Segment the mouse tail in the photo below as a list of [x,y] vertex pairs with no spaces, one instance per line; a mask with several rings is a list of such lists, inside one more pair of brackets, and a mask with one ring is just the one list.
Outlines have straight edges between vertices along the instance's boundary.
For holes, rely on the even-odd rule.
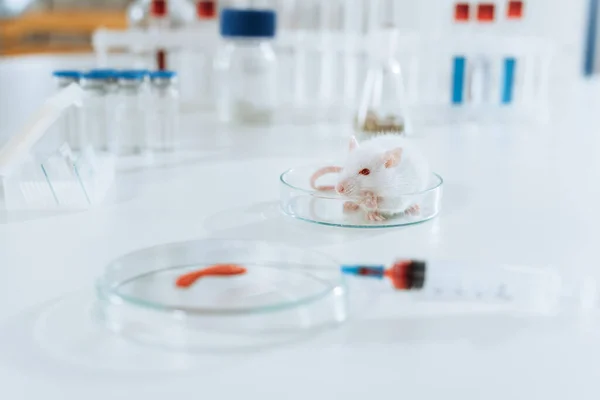
[[319,178],[327,174],[332,173],[338,173],[342,171],[342,167],[336,166],[325,166],[315,171],[311,177],[310,182],[311,187],[315,190],[322,191],[332,191],[336,188],[331,185],[319,186],[318,187],[316,183]]

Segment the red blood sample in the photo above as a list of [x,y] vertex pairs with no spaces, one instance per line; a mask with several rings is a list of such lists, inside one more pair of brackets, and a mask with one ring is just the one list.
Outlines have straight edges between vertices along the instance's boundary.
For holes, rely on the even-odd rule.
[[196,4],[196,10],[198,19],[211,19],[216,17],[216,13],[217,9],[216,0],[199,0]]
[[151,15],[155,17],[162,17],[166,16],[168,11],[167,0],[152,0],[151,5]]
[[158,50],[156,54],[156,59],[157,69],[162,71],[167,69],[167,62],[166,57],[167,59],[166,51],[164,50]]
[[457,3],[455,6],[455,13],[454,17],[455,21],[459,21],[461,22],[468,21],[470,17],[470,5],[467,3]]
[[478,10],[477,17],[478,21],[483,22],[493,22],[495,17],[495,5],[490,3],[484,3],[478,5]]
[[518,19],[522,18],[523,14],[523,1],[519,1],[513,0],[509,2],[507,12],[507,17],[510,19]]
[[199,279],[206,276],[231,276],[243,274],[247,272],[247,269],[238,265],[232,264],[218,264],[203,269],[182,275],[176,281],[176,286],[183,288],[187,288],[194,284]]

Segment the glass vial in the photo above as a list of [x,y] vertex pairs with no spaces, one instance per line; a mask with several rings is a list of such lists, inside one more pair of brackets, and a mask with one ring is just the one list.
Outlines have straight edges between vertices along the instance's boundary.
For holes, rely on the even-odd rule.
[[172,71],[158,71],[150,74],[150,99],[152,105],[150,114],[149,131],[147,143],[150,150],[157,151],[173,151],[176,146],[176,140],[179,130],[179,92],[176,73]]
[[81,110],[82,138],[82,148],[90,147],[98,151],[109,151],[113,150],[114,138],[109,132],[108,127],[108,107],[107,94],[109,89],[107,82],[112,76],[102,71],[91,71],[82,75],[81,81],[81,86],[84,91],[84,95],[83,106]]
[[[118,85],[118,77],[119,71],[115,69],[104,68],[102,69],[99,68],[90,70],[91,73],[103,75],[104,77],[106,112],[108,116],[113,114],[117,98],[119,86]],[[108,117],[106,120],[106,124],[105,129],[106,129],[107,145],[105,150],[112,152],[116,152],[116,129],[115,122],[113,118]]]
[[[213,61],[215,56],[213,48],[210,46],[204,45],[197,48],[192,48],[180,49],[179,54],[181,62],[178,65],[178,79],[186,84],[180,87],[182,101],[188,104],[191,108],[198,109],[207,109],[214,108],[214,81]],[[211,37],[218,29],[218,23],[217,16],[218,6],[215,0],[198,0],[196,3],[196,21],[193,27],[194,35],[205,37]]]
[[148,71],[142,70],[129,70],[120,72],[118,82],[119,88],[114,117],[115,125],[117,130],[118,153],[123,155],[141,153],[146,147],[147,131],[147,85]]
[[243,9],[223,9],[220,15],[220,32],[225,41],[215,60],[215,68],[218,84],[216,89],[217,101],[217,108],[220,119],[225,122],[256,124],[270,123],[274,116],[277,104],[277,59],[271,42],[275,35],[276,27],[276,13],[271,10]]
[[[64,114],[58,122],[59,136],[59,140],[62,142],[66,142],[72,150],[80,150],[82,146],[80,111],[79,107],[72,106]],[[79,83],[82,74],[78,71],[66,70],[60,70],[53,73],[58,91],[74,83]]]
[[375,49],[372,55],[373,59],[372,65],[368,70],[356,119],[356,129],[366,137],[377,134],[395,134],[406,135],[411,133],[406,96],[400,64],[395,55],[398,45],[398,31],[393,28],[387,28],[375,35],[372,43]]

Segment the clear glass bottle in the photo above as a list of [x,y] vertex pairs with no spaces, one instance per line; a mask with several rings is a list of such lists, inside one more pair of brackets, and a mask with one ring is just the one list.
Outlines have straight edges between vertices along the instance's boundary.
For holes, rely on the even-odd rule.
[[[72,106],[64,114],[58,122],[59,135],[59,140],[67,143],[72,150],[80,150],[82,146],[81,127],[80,119],[81,115],[79,107]],[[80,79],[82,75],[81,72],[72,70],[60,70],[53,73],[56,83],[57,89],[60,90],[74,83],[79,83]]]
[[108,87],[107,82],[110,77],[110,75],[103,71],[90,71],[83,74],[80,81],[85,94],[81,111],[81,125],[82,123],[81,141],[82,149],[89,146],[95,150],[100,151],[114,151],[114,135],[108,130],[108,103],[107,99]]
[[150,74],[150,99],[151,103],[149,127],[149,131],[147,143],[150,150],[157,151],[173,151],[176,147],[176,140],[179,130],[179,89],[177,83],[177,76],[175,72],[171,71],[158,71]]
[[141,153],[146,147],[146,143],[148,131],[148,124],[147,120],[148,110],[147,81],[149,72],[145,70],[129,70],[120,72],[118,81],[119,89],[114,117],[117,135],[118,150],[119,154],[132,154]]
[[217,74],[217,85],[216,90],[218,114],[221,120],[227,122],[258,124],[269,123],[273,119],[277,105],[277,59],[271,43],[276,31],[276,13],[270,10],[232,9],[222,9],[220,16],[220,26],[221,36],[225,39],[225,43],[218,53],[215,60],[215,70]]
[[411,134],[411,130],[405,89],[402,74],[401,66],[395,55],[398,47],[398,31],[393,28],[386,28],[375,34],[372,43],[375,50],[371,55],[374,59],[371,66],[368,70],[355,123],[356,129],[364,138],[377,134],[394,134],[407,135]]

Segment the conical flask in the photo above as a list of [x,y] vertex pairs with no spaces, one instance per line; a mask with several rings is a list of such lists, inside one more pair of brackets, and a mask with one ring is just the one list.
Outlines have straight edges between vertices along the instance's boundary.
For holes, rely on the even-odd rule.
[[371,38],[372,47],[374,50],[371,55],[373,59],[372,65],[368,70],[356,119],[356,129],[366,138],[373,135],[382,134],[388,134],[411,135],[411,128],[405,90],[400,63],[395,56],[398,45],[398,31],[394,28],[386,28],[375,33]]

